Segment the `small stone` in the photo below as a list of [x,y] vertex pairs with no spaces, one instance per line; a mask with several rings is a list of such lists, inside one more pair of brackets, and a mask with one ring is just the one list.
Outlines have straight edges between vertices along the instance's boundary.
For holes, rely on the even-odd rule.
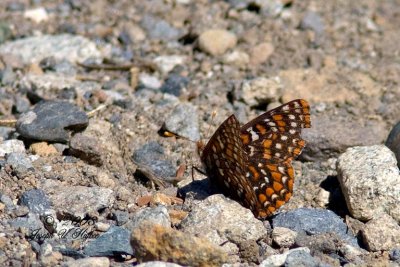
[[11,166],[14,174],[20,179],[24,178],[28,173],[34,171],[34,168],[32,164],[30,159],[28,158],[26,154],[22,153],[16,153],[15,152],[7,154],[6,159],[6,164]]
[[56,142],[67,142],[70,135],[70,131],[78,131],[84,129],[88,124],[88,118],[85,112],[81,111],[75,106],[67,102],[59,101],[43,101],[36,105],[34,109],[22,115],[18,120],[16,126],[16,130],[24,137],[29,139]]
[[37,142],[39,143],[34,143],[30,145],[30,150],[33,154],[46,157],[46,156],[55,155],[60,155],[60,154],[57,150],[52,144],[48,144],[47,142]]
[[[135,266],[137,267],[182,267],[182,265],[179,265],[174,263],[158,261],[147,261],[149,262],[142,263],[138,265]],[[180,1],[182,0],[177,0],[177,2]]]
[[200,238],[174,230],[169,227],[164,227],[157,224],[143,223],[138,228],[133,230],[131,237],[131,243],[135,250],[135,256],[140,262],[153,260],[170,261],[187,266],[221,266],[222,264],[227,262],[227,254],[217,246],[204,239]]
[[24,205],[29,208],[30,211],[38,214],[42,214],[47,210],[51,208],[51,204],[50,201],[43,190],[39,189],[30,189],[32,190],[25,191],[22,195],[20,199],[20,205]]
[[110,266],[110,262],[109,258],[105,257],[89,257],[91,258],[86,258],[82,259],[72,260],[65,262],[64,262],[62,266],[69,267],[89,267],[93,266],[100,267],[108,267]]
[[24,12],[24,17],[29,19],[35,22],[36,23],[44,22],[48,20],[48,14],[45,8],[41,7],[38,8],[27,10]]
[[299,250],[300,251],[294,251],[288,254],[288,255],[285,261],[285,267],[297,267],[299,266],[316,267],[320,266],[317,260],[311,256],[309,252],[307,252]]
[[9,23],[4,22],[0,22],[0,44],[4,43],[6,41],[12,37],[12,31]]
[[140,85],[146,88],[150,89],[155,90],[159,89],[162,85],[161,81],[156,77],[148,74],[146,73],[140,73],[139,78]]
[[400,176],[396,159],[392,151],[383,145],[375,145],[377,146],[356,147],[350,148],[338,158],[337,165],[338,179],[350,213],[355,218],[364,221],[370,220],[377,214],[384,212],[392,216],[398,222],[400,222],[400,184],[398,183]]
[[0,143],[0,157],[4,157],[6,154],[13,153],[21,153],[21,154],[26,152],[24,144],[22,141],[14,139],[10,140],[7,140],[3,142]]
[[115,184],[114,180],[111,177],[107,172],[103,171],[99,171],[95,177],[94,178],[95,183],[99,186],[101,187],[108,188],[114,188]]
[[400,246],[400,227],[398,224],[393,218],[386,214],[380,214],[365,224],[365,227],[361,230],[364,242],[366,245],[369,251],[381,251],[383,250],[388,251],[395,248]]
[[182,76],[173,73],[169,75],[160,89],[161,92],[170,94],[175,96],[179,96],[181,93],[182,89],[186,87],[189,83],[189,79],[186,77]]
[[211,29],[213,30],[208,30],[204,32],[199,36],[198,43],[200,49],[214,56],[221,55],[225,53],[229,49],[235,47],[237,41],[237,37],[232,33],[228,31],[221,29]]
[[172,70],[173,70],[175,66],[179,65],[183,65],[185,63],[186,59],[185,57],[177,55],[171,55],[167,56],[159,56],[154,59],[154,63],[155,63],[162,74],[167,74]]
[[386,146],[391,150],[392,150],[396,157],[398,163],[399,169],[400,167],[400,122],[398,122],[392,129],[385,143]]
[[109,257],[114,257],[118,255],[133,255],[134,252],[131,246],[129,241],[130,237],[130,232],[124,228],[116,226],[112,226],[107,232],[101,235],[86,245],[83,250],[84,254],[90,257],[96,256]]
[[260,43],[252,48],[250,56],[250,63],[253,65],[258,65],[263,63],[266,62],[273,53],[274,51],[274,46],[270,43]]
[[295,243],[295,239],[297,235],[297,233],[296,232],[284,227],[276,227],[273,229],[272,236],[273,240],[278,246],[283,247],[290,247]]
[[268,258],[261,262],[260,267],[275,267],[284,266],[285,263],[289,254],[300,251],[303,251],[307,253],[310,253],[310,250],[308,248],[304,247],[300,247],[300,248],[293,249],[285,252],[283,254],[273,255],[269,256]]
[[[5,69],[0,71],[0,73],[1,83],[4,85],[12,85],[12,83],[14,83],[16,79],[16,75],[12,68],[8,66]],[[18,100],[20,98],[17,98],[17,102]]]
[[200,138],[199,130],[198,113],[196,107],[189,103],[183,103],[176,106],[172,112],[166,119],[164,126],[166,131],[167,130],[180,136],[185,137],[193,141],[198,141]]
[[229,65],[231,65],[244,69],[248,66],[250,59],[249,55],[247,53],[240,51],[236,50],[232,52],[225,55],[223,59],[224,64]]
[[123,211],[120,211],[118,210],[113,213],[113,217],[116,221],[118,227],[119,226],[123,225],[127,223],[129,219],[129,214],[127,212]]
[[103,232],[107,232],[111,226],[110,224],[101,222],[98,222],[95,224],[95,228],[99,231]]
[[300,27],[303,29],[309,29],[313,31],[318,34],[322,34],[324,31],[325,26],[324,25],[322,18],[316,13],[311,11],[308,11],[303,18],[301,22]]
[[137,228],[141,224],[144,222],[148,222],[155,223],[161,225],[165,227],[171,227],[171,223],[169,214],[167,210],[164,206],[159,206],[155,207],[147,207],[142,209],[135,213],[131,220],[125,227],[128,229],[133,230]]
[[281,94],[283,84],[282,86],[281,80],[277,77],[271,78],[267,78],[261,77],[256,79],[248,80],[244,80],[241,86],[241,90],[239,91],[240,95],[238,97],[242,99],[247,104],[251,106],[257,106],[267,104],[273,102],[278,101]]
[[28,214],[29,213],[29,209],[27,207],[23,206],[20,206],[16,208],[13,212],[13,214],[17,217],[22,217]]
[[164,154],[164,150],[162,146],[156,142],[149,142],[138,149],[134,151],[133,156],[134,163],[135,162],[142,164],[148,167],[157,175],[161,177],[171,177],[175,176],[175,168],[171,161],[167,160]]
[[178,39],[180,34],[180,31],[172,26],[166,21],[149,15],[144,15],[141,24],[141,25],[145,31],[146,30],[148,36],[152,39],[159,39],[165,41],[170,41]]
[[400,248],[395,248],[391,250],[389,254],[389,256],[391,260],[396,262],[399,263],[400,263]]

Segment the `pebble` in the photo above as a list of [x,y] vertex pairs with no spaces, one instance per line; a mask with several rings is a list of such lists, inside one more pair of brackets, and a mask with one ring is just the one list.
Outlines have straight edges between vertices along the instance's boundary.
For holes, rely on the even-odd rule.
[[75,132],[86,128],[89,122],[86,113],[82,111],[76,106],[64,101],[44,101],[37,104],[32,111],[30,111],[24,114],[17,120],[16,129],[19,134],[23,137],[28,139],[66,143],[70,137],[70,132]]
[[318,261],[309,254],[311,253],[301,250],[297,250],[299,251],[294,251],[288,254],[287,258],[286,258],[284,266],[287,267],[296,267],[300,266],[309,267],[316,267],[320,266]]
[[198,41],[199,48],[203,51],[213,56],[223,55],[227,50],[232,48],[236,46],[237,41],[237,37],[232,33],[226,30],[220,29],[211,29],[213,30],[208,30],[200,34]]
[[168,41],[177,40],[181,34],[179,30],[172,26],[166,21],[150,15],[145,14],[141,20],[141,24],[142,28],[146,31],[148,37],[152,39],[157,39],[165,41]]
[[312,11],[308,11],[304,16],[301,22],[300,27],[303,29],[309,29],[313,31],[318,34],[322,34],[323,33],[325,28],[324,23],[321,17],[316,13]]
[[223,58],[223,61],[225,65],[229,65],[238,67],[242,69],[248,68],[247,67],[250,61],[250,58],[248,54],[244,52],[236,50],[229,53],[225,54]]
[[297,237],[297,232],[296,232],[284,227],[275,227],[273,230],[272,234],[272,238],[273,240],[278,246],[283,247],[290,247],[295,243],[296,235]]
[[134,162],[145,165],[151,169],[156,175],[163,177],[171,177],[175,176],[175,168],[171,161],[166,159],[163,148],[158,142],[153,141],[144,145],[140,148],[134,151],[132,158],[133,158]]
[[46,142],[37,142],[39,143],[34,143],[30,145],[30,150],[33,154],[46,157],[46,156],[55,155],[59,155],[60,153],[61,152],[57,151],[56,147],[51,144],[49,144]]
[[34,212],[32,213],[42,214],[47,210],[51,208],[51,204],[49,199],[44,191],[40,189],[30,189],[32,190],[25,191],[22,195],[20,199],[20,205],[23,205],[29,208],[29,211]]
[[353,217],[362,221],[366,221],[372,219],[376,215],[384,212],[389,214],[398,222],[400,222],[400,184],[398,183],[400,176],[396,159],[392,151],[384,145],[374,145],[376,146],[353,147],[349,149],[338,158],[337,165],[338,179],[350,213]]
[[165,207],[160,205],[161,206],[153,207],[147,207],[143,209],[140,210],[134,214],[131,220],[125,227],[128,229],[133,230],[139,227],[139,225],[143,223],[144,222],[148,222],[155,223],[161,225],[165,227],[171,227],[171,220],[168,211]]
[[7,140],[3,142],[0,143],[0,157],[3,157],[7,154],[12,153],[24,153],[26,152],[24,144],[22,141],[14,139],[10,140]]
[[103,165],[102,152],[102,147],[98,143],[98,139],[81,133],[76,133],[71,139],[69,143],[70,149],[70,154],[87,162],[94,165],[99,166]]
[[127,229],[120,227],[116,226],[112,226],[107,232],[101,235],[86,245],[83,250],[84,254],[90,257],[96,256],[107,257],[113,257],[127,255],[133,255],[134,251],[130,244],[130,233]]
[[0,44],[4,43],[12,37],[12,32],[9,24],[5,22],[0,22]]
[[0,55],[12,55],[21,58],[24,63],[28,64],[41,61],[45,57],[53,56],[57,59],[65,59],[71,62],[82,62],[91,57],[96,58],[101,56],[101,52],[96,47],[95,43],[84,37],[76,35],[62,34],[60,35],[47,35],[28,37],[5,43],[0,46]]
[[203,238],[196,237],[173,229],[156,224],[146,223],[142,223],[138,228],[133,230],[131,237],[131,243],[135,250],[135,256],[139,262],[157,260],[168,261],[187,266],[220,266],[228,260],[227,254],[217,245],[215,245]]
[[158,261],[147,261],[149,262],[145,262],[138,265],[135,267],[182,267],[182,265],[179,265],[174,263]]
[[299,247],[301,248],[296,248],[285,252],[281,254],[276,255],[272,255],[270,256],[266,259],[261,262],[259,266],[262,267],[277,267],[284,266],[285,263],[289,254],[300,251],[302,251],[306,253],[310,253],[310,251],[308,248],[304,247]]
[[42,7],[38,7],[38,8],[27,10],[24,13],[24,17],[33,21],[36,23],[44,22],[48,20],[49,18],[48,14],[45,8]]
[[140,86],[144,87],[145,88],[155,90],[159,89],[162,85],[161,81],[156,77],[148,74],[146,73],[140,73],[139,78]]
[[186,87],[189,83],[189,79],[186,77],[177,74],[171,73],[166,79],[160,89],[161,92],[170,94],[176,96],[180,96],[181,94],[182,89]]
[[249,80],[244,80],[241,85],[238,97],[244,101],[247,104],[251,106],[257,106],[264,105],[271,102],[275,102],[279,100],[278,97],[281,94],[283,85],[281,81],[278,77],[267,78],[263,77],[253,79]]
[[165,129],[180,136],[188,138],[189,140],[196,141],[200,140],[198,116],[197,108],[189,103],[183,103],[176,106],[171,113],[166,119],[164,125]]
[[129,219],[129,215],[128,212],[124,211],[116,210],[118,211],[113,212],[113,217],[116,221],[117,226],[119,226],[123,225],[127,223]]
[[154,59],[154,62],[163,75],[167,74],[171,71],[177,66],[179,65],[183,65],[186,61],[186,59],[184,56],[176,55],[170,55],[166,56],[159,56]]
[[14,175],[15,175],[20,179],[26,178],[24,177],[35,170],[29,158],[25,153],[21,153],[13,152],[6,155],[6,164],[10,166],[11,166]]
[[265,42],[267,43],[261,43],[253,47],[252,48],[250,54],[250,63],[253,65],[258,65],[266,62],[273,53],[275,48],[274,47],[271,43]]

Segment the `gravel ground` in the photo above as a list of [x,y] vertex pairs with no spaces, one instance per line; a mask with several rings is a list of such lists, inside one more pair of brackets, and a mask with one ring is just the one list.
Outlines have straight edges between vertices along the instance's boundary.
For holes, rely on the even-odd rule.
[[[17,1],[2,0],[0,7],[0,266],[7,266],[280,266],[400,266],[400,260],[400,131],[399,86],[400,0],[333,1],[299,0],[239,1],[150,0],[146,1],[21,0]],[[256,219],[251,211],[225,196],[200,172],[192,169],[201,165],[195,141],[207,141],[222,122],[232,113],[243,124],[272,108],[298,98],[306,99],[311,105],[311,128],[301,132],[307,144],[300,157],[292,163],[296,175],[293,196],[275,215],[263,220]]]

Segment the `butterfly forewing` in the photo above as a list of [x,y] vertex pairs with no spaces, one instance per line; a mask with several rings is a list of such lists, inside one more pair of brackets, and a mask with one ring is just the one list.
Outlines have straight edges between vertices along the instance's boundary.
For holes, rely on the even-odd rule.
[[287,103],[263,114],[241,127],[236,118],[232,115],[218,128],[206,146],[202,154],[202,160],[205,164],[207,173],[223,188],[227,195],[239,200],[243,205],[251,209],[256,216],[260,218],[267,217],[289,200],[293,192],[294,172],[291,163],[292,159],[299,155],[305,145],[305,141],[300,137],[301,129],[310,127],[310,120],[309,105],[305,100],[299,99]]

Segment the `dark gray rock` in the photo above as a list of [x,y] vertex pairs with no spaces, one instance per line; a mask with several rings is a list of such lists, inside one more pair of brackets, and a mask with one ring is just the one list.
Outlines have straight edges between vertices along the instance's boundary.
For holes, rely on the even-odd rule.
[[25,228],[29,230],[28,235],[31,237],[28,239],[37,240],[34,238],[38,236],[34,234],[37,233],[46,231],[43,224],[40,219],[39,215],[38,215],[34,213],[27,213],[29,214],[25,217],[18,217],[9,221],[9,223],[12,227],[16,229],[21,228]]
[[182,88],[186,87],[190,80],[186,77],[181,76],[177,74],[170,74],[167,78],[164,83],[160,88],[161,92],[166,93],[173,94],[171,95],[179,96],[181,93]]
[[0,202],[4,204],[5,204],[5,205],[8,211],[9,210],[15,209],[16,206],[14,204],[12,200],[9,196],[0,193]]
[[95,239],[86,246],[83,251],[87,256],[97,256],[114,257],[118,255],[133,255],[133,250],[130,244],[130,231],[121,227],[113,226],[107,232]]
[[294,251],[289,254],[288,255],[285,262],[284,266],[287,267],[308,267],[319,266],[318,261],[311,256],[310,254],[305,251],[304,251],[298,250],[300,251]]
[[146,31],[148,36],[152,39],[159,39],[165,41],[177,40],[178,39],[180,35],[180,31],[172,26],[167,22],[158,18],[152,16],[146,15],[144,15],[142,21],[141,20],[141,25]]
[[70,131],[74,131],[74,132],[82,130],[88,126],[88,118],[85,112],[82,111],[77,107],[67,102],[59,101],[43,101],[36,105],[34,109],[22,115],[18,120],[16,126],[16,130],[24,137],[28,139],[40,140],[45,141],[60,142],[64,143],[68,141],[70,136]]
[[164,177],[170,177],[175,176],[175,168],[171,161],[165,159],[164,150],[162,146],[156,142],[149,142],[133,152],[133,159],[136,163],[144,165],[151,169],[155,174]]
[[30,189],[32,190],[25,191],[22,195],[20,199],[20,205],[24,205],[24,206],[28,207],[31,212],[39,214],[42,214],[47,210],[51,208],[51,204],[50,201],[44,191],[40,189]]
[[164,125],[166,130],[179,135],[187,138],[193,141],[198,141],[200,138],[199,130],[198,115],[196,107],[188,103],[182,103],[184,104],[177,105],[172,112],[167,118]]
[[304,16],[301,22],[300,27],[303,29],[309,29],[313,31],[318,34],[322,34],[324,31],[325,26],[324,25],[322,18],[316,13],[311,11],[308,11]]
[[389,134],[389,135],[385,143],[386,146],[391,150],[392,150],[396,157],[398,163],[399,169],[400,167],[400,122],[398,122],[393,128]]
[[24,97],[16,97],[15,102],[15,103],[12,109],[13,113],[21,114],[22,113],[27,112],[31,106],[31,105],[28,99]]
[[294,210],[278,214],[277,216],[272,219],[272,223],[273,227],[285,227],[290,229],[299,233],[304,233],[308,235],[312,235],[326,233],[334,233],[345,241],[354,246],[359,248],[356,238],[349,233],[347,225],[343,221],[342,219],[333,212],[329,210],[321,209],[303,208]]
[[27,176],[28,172],[34,171],[34,168],[29,158],[23,153],[13,152],[6,155],[6,164],[11,166],[14,174],[20,179],[22,179],[26,174]]

